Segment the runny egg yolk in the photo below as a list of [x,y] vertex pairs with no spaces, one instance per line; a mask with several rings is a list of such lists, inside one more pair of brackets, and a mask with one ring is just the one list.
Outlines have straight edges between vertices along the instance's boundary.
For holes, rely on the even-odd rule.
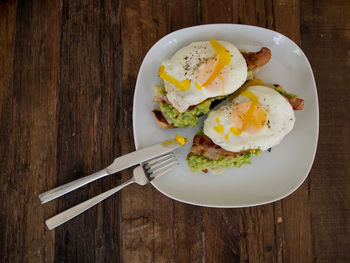
[[216,118],[217,126],[215,126],[213,127],[216,132],[220,134],[224,135],[224,129],[223,125],[221,125],[219,117]]
[[[259,103],[258,98],[255,94],[249,91],[245,90],[239,94],[246,97],[250,99],[249,101],[245,101],[235,105],[231,113],[231,122],[233,126],[230,127],[228,133],[224,134],[224,130],[222,124],[221,126],[219,117],[216,118],[217,126],[213,127],[216,132],[225,136],[225,140],[228,140],[231,133],[238,136],[244,131],[250,134],[253,134],[258,132],[263,128],[266,123],[266,114],[265,110],[261,107]],[[220,115],[220,112],[217,114]]]
[[185,138],[177,134],[176,134],[175,138],[176,142],[177,142],[181,145],[184,145],[188,140],[188,138]]
[[161,65],[158,73],[160,78],[161,78],[171,83],[178,89],[181,91],[184,91],[190,89],[190,85],[191,83],[189,79],[186,79],[182,81],[180,81],[169,75],[165,70],[165,69],[164,65]]
[[[200,83],[204,83],[212,73],[213,72],[215,68],[217,63],[217,59],[215,58],[210,58],[199,66],[195,75],[195,85],[198,90],[202,89],[203,85],[199,84]],[[205,88],[214,92],[218,92],[222,91],[222,92],[224,96],[224,82],[228,75],[228,73],[227,69],[222,69],[220,73],[220,74]]]
[[266,113],[264,109],[257,102],[251,101],[245,101],[234,106],[234,107],[231,113],[231,121],[233,126],[229,131],[236,135],[240,135],[244,131],[250,133],[248,134],[253,134],[259,132],[264,126],[266,122]]
[[216,52],[216,56],[207,60],[199,66],[195,74],[195,78],[197,90],[202,88],[198,88],[204,86],[209,90],[218,92],[222,90],[222,94],[225,95],[224,84],[228,76],[228,72],[227,68],[223,68],[227,65],[230,65],[231,61],[231,55],[219,42],[215,40],[211,40],[210,43]]

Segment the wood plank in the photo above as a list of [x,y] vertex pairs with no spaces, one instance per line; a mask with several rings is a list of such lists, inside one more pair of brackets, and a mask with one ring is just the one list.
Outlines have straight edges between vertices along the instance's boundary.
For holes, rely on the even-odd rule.
[[[7,210],[12,209],[12,204],[9,198],[10,190],[15,188],[14,180],[11,178],[12,170],[14,166],[14,161],[12,158],[14,152],[11,148],[11,142],[15,139],[10,136],[13,134],[12,120],[13,80],[13,67],[14,47],[16,16],[16,9],[17,1],[10,2],[0,2],[0,39],[2,40],[0,44],[0,128],[0,168],[2,172],[2,176],[0,176],[0,186],[1,184],[0,199],[4,201],[0,203],[0,225],[2,230],[0,234],[0,258],[7,260],[13,259],[13,252],[16,248],[7,237],[12,235],[11,231],[18,226],[11,226],[11,222],[14,217],[7,214]],[[19,236],[16,241],[20,242]],[[8,231],[5,229],[10,228]]]
[[[173,238],[172,228],[173,224],[172,217],[172,201],[161,194],[150,185],[143,187],[136,185],[132,185],[122,191],[122,223],[123,227],[122,231],[123,237],[123,262],[166,262],[171,260],[174,256],[174,250],[172,242]],[[119,92],[124,95],[121,102],[120,109],[123,110],[119,124],[129,128],[120,133],[120,139],[123,143],[123,153],[127,153],[135,150],[132,135],[132,113],[133,95],[138,71],[143,58],[151,46],[166,33],[167,19],[167,4],[163,1],[124,1],[121,7],[121,29],[122,27],[121,35],[123,44],[122,56],[123,60],[123,72],[122,83]],[[132,176],[131,170],[122,173],[124,180]],[[153,92],[152,86],[148,88]]]
[[[204,234],[205,249],[204,262],[240,262],[240,215],[238,209],[225,209],[203,208]],[[233,1],[203,1],[201,4],[201,20],[203,24],[212,23],[232,23],[234,18]]]
[[204,216],[204,234],[205,250],[203,258],[204,258],[204,262],[240,262],[240,243],[239,214],[237,209],[226,209],[206,208],[202,208]]
[[349,73],[350,69],[350,55],[349,51],[350,43],[350,1],[302,1],[301,6],[301,32],[302,48],[308,57],[313,68],[317,84],[320,107],[320,129],[318,150],[310,178],[310,197],[314,262],[350,262],[350,255],[348,251],[350,244],[350,219],[349,215],[350,199],[350,118],[348,113],[350,106],[350,93],[349,89],[350,79]]
[[217,1],[209,0],[211,1],[202,1],[200,7],[201,18],[201,22],[204,24],[215,23],[232,23],[234,18],[233,13],[233,1],[225,0],[219,2]]
[[[3,107],[9,107],[4,105],[8,99],[12,84],[13,70],[14,41],[15,37],[16,13],[17,1],[0,2],[0,37],[1,41],[0,50],[0,106],[0,117],[9,113],[4,111],[4,115],[2,115]],[[0,160],[4,160],[2,157]]]
[[6,75],[1,75],[1,118],[0,131],[1,171],[0,184],[2,189],[0,193],[1,204],[1,258],[7,262],[37,262],[52,261],[54,253],[54,233],[47,230],[44,226],[44,219],[55,210],[55,203],[48,204],[44,210],[38,199],[39,193],[55,185],[56,171],[56,94],[59,41],[59,1],[42,2],[30,1],[22,1],[17,4],[15,0],[0,3],[1,53],[1,69]]
[[[283,261],[299,262],[301,261],[310,262],[313,260],[312,255],[312,246],[310,204],[310,178],[312,178],[312,174],[310,174],[303,184],[291,195],[275,205],[275,210],[277,214],[275,217],[277,238],[282,241],[279,251]],[[299,45],[301,40],[300,31],[300,5],[298,0],[288,1],[290,2],[280,1],[274,1],[273,5],[274,15],[275,30],[287,36]],[[282,222],[278,221],[279,217]]]
[[254,0],[252,1],[234,1],[233,10],[234,17],[233,21],[234,23],[243,24],[253,25],[263,27],[270,27],[274,24],[273,17],[273,11],[270,1],[258,0]]
[[[121,50],[119,16],[119,5],[117,1],[110,1],[63,1],[62,5],[60,58],[58,100],[57,185],[62,184],[104,168],[112,162],[115,156],[121,155],[121,142],[117,134],[125,128],[120,125],[119,115],[123,105],[118,105],[121,97],[118,92],[121,82],[121,67],[120,56]],[[55,259],[59,262],[92,262],[119,262],[120,249],[119,200],[118,195],[114,195],[81,215],[63,225],[56,230]],[[59,212],[115,186],[119,183],[119,176],[110,176],[71,193],[57,200]]]
[[[290,196],[280,201],[267,205],[244,209],[241,210],[241,234],[244,238],[241,239],[241,261],[253,261],[279,262],[286,261],[297,262],[302,259],[307,262],[311,260],[311,235],[310,214],[308,180],[297,191]],[[256,25],[273,29],[288,36],[300,44],[299,21],[299,6],[298,1],[259,1],[245,2],[237,2],[234,7],[235,21],[239,23]],[[297,229],[301,231],[294,231]]]
[[[204,247],[202,243],[202,229],[201,208],[182,204],[171,200],[163,196],[156,190],[148,186],[141,189],[137,186],[132,186],[123,191],[123,245],[124,249],[123,258],[125,262],[136,262],[141,259],[147,262],[153,261],[158,262],[172,261],[177,262],[197,262],[202,258]],[[144,56],[150,47],[162,36],[172,30],[197,23],[198,17],[192,15],[197,13],[198,3],[194,1],[185,1],[178,3],[171,2],[153,1],[149,4],[145,1],[128,1],[123,5],[122,34],[123,43],[128,43],[123,52],[123,87],[129,90],[134,88],[138,70]],[[130,135],[126,134],[125,139],[130,140]],[[134,252],[137,246],[137,253]]]
[[173,242],[174,248],[174,262],[201,262],[205,261],[205,241],[203,219],[203,215],[202,208],[197,206],[189,205],[174,201],[173,207],[174,206],[172,215],[174,224],[173,227],[173,232],[174,238]]
[[[174,249],[173,262],[203,262],[205,259],[205,239],[204,235],[203,212],[201,207],[181,203],[176,201],[172,201],[173,203],[172,215],[173,229],[173,245]],[[196,25],[201,23],[200,8],[201,1],[168,1],[168,20],[169,22],[168,27],[171,32],[182,28]]]
[[275,224],[274,215],[274,208],[272,204],[270,205],[258,206],[256,207],[241,209],[240,230],[241,228],[241,262],[249,261],[254,262],[276,262],[276,257],[277,250],[275,242],[275,236],[276,232],[274,222]]
[[[240,230],[241,234],[240,247],[240,262],[282,262],[281,240],[279,236],[276,237],[276,228],[274,203],[267,205],[248,208],[240,209]],[[273,28],[274,21],[272,16],[273,11],[269,2],[261,1],[252,1],[250,2],[240,1],[235,3],[234,8],[234,22],[238,23],[254,25],[262,27],[266,27]]]
[[[0,1],[0,169],[2,173],[0,177],[0,259],[5,262],[191,262],[349,262],[350,226],[349,215],[350,189],[350,149],[349,88],[350,53],[346,49],[350,44],[350,3],[346,1],[302,1],[294,0],[212,1],[163,1],[159,0],[103,1],[10,1]],[[152,187],[131,186],[54,231],[48,231],[44,225],[44,220],[57,213],[108,189],[131,176],[131,170],[103,179],[48,204],[40,205],[37,197],[39,193],[105,167],[116,157],[134,150],[132,135],[132,112],[133,94],[138,70],[145,54],[154,43],[169,32],[192,25],[221,22],[250,24],[274,29],[286,35],[302,46],[313,67],[318,86],[320,106],[320,134],[318,150],[314,166],[306,182],[293,195],[272,204],[244,209],[217,209],[196,207],[174,201],[164,196]]]
[[193,0],[189,1],[167,1],[168,7],[168,15],[167,13],[168,21],[168,27],[169,33],[179,29],[200,24],[201,22],[201,18],[200,14],[201,10],[201,1],[197,0]]

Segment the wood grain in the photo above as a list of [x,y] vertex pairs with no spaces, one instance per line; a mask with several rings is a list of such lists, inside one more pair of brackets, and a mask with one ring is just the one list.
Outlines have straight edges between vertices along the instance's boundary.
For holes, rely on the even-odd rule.
[[[117,125],[123,122],[123,103],[119,97],[120,82],[116,76],[121,75],[120,48],[120,27],[118,22],[119,6],[117,1],[84,1],[86,2],[63,1],[62,5],[61,26],[59,80],[58,90],[57,153],[57,184],[62,184],[104,168],[112,162],[114,157],[122,154],[121,144],[123,138],[118,137],[116,132]],[[70,221],[55,231],[55,259],[59,262],[86,262],[119,261],[120,247],[118,195],[114,195],[110,198]],[[59,199],[57,212],[66,209],[118,184],[118,176],[111,176],[80,189]]]
[[[174,248],[172,244],[173,237],[172,226],[173,224],[171,215],[172,209],[172,201],[162,195],[150,185],[143,187],[137,185],[133,185],[123,190],[122,195],[122,216],[121,220],[123,227],[123,252],[122,256],[123,262],[163,262],[168,261],[173,258],[173,252]],[[160,38],[166,34],[166,17],[167,7],[165,2],[161,1],[124,1],[122,5],[123,12],[121,16],[121,36],[123,45],[122,54],[122,88],[120,94],[130,94],[128,102],[124,104],[123,110],[128,113],[125,117],[123,125],[129,128],[123,135],[123,143],[129,146],[126,152],[134,150],[131,127],[132,111],[132,96],[135,86],[137,74],[143,58],[150,47]],[[125,180],[132,175],[131,171],[122,175]]]
[[1,3],[1,35],[5,41],[1,50],[1,57],[5,59],[1,63],[1,70],[5,70],[1,78],[1,123],[0,127],[1,141],[1,190],[0,195],[1,201],[1,258],[8,262],[25,262],[34,261],[38,262],[53,258],[54,250],[54,233],[47,230],[43,224],[43,220],[55,210],[55,204],[51,203],[43,209],[37,197],[40,192],[56,184],[56,140],[57,136],[56,123],[56,92],[58,61],[58,52],[59,36],[58,32],[59,20],[58,3],[54,1],[47,3],[26,1],[18,3],[14,2]]
[[[312,256],[311,245],[310,213],[309,200],[308,181],[306,181],[294,194],[280,201],[267,205],[244,209],[241,210],[241,234],[244,238],[241,239],[241,262],[245,261],[260,262],[284,262],[282,261],[298,262],[302,261],[309,262]],[[296,42],[300,44],[299,21],[299,6],[297,1],[254,1],[252,2],[237,2],[234,8],[235,12],[235,21],[239,23],[255,25],[272,29],[286,35]],[[302,231],[295,231],[295,229],[302,229]]]
[[[349,73],[350,65],[350,3],[344,0],[328,1],[271,0],[235,1],[196,0],[184,1],[141,0],[122,1],[102,0],[69,1],[65,0],[42,1],[0,1],[0,252],[0,262],[349,262],[350,228],[350,165]],[[164,35],[180,28],[207,23],[239,23],[255,25],[280,31],[301,46],[311,62],[317,83],[320,106],[320,131],[319,144],[314,166],[308,178],[296,192],[281,201],[262,206],[239,209],[224,209],[204,208],[176,202],[164,196],[150,186],[131,186],[53,231],[48,231],[44,225],[45,219],[112,187],[132,176],[132,168],[93,183],[45,205],[39,205],[38,194],[55,186],[94,172],[106,166],[116,157],[134,150],[132,134],[132,103],[137,74],[143,58],[151,46]]]
[[313,67],[318,89],[318,93],[320,105],[320,129],[318,149],[313,169],[310,175],[310,195],[313,249],[314,261],[319,262],[350,262],[350,255],[348,251],[350,244],[350,164],[350,118],[348,113],[350,108],[350,78],[349,74],[350,64],[350,2],[333,1],[331,7],[327,1],[309,1],[301,4],[301,35],[302,47],[308,56]]
[[[240,215],[238,209],[223,209],[203,208],[204,232],[205,248],[205,253],[204,262],[240,262]],[[232,23],[234,19],[234,10],[232,1],[224,1],[219,6],[216,1],[203,1],[201,5],[201,19],[202,23]]]
[[[281,211],[282,224],[278,224],[278,216],[277,221],[277,225],[283,227],[283,240],[282,246],[283,260],[298,261],[304,261],[309,262],[313,260],[312,249],[310,210],[310,177],[308,177],[298,190],[289,197],[282,200],[280,210],[277,205],[274,210]],[[300,27],[300,9],[299,2],[294,0],[287,3],[283,1],[278,1],[274,2],[275,23],[275,29],[290,38],[299,45],[301,44]],[[294,15],[290,15],[291,10]]]

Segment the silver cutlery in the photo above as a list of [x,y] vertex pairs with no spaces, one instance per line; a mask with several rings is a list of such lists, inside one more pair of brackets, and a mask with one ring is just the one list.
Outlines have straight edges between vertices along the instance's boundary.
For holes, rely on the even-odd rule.
[[172,151],[182,146],[174,140],[170,140],[164,142],[153,145],[133,152],[122,156],[115,159],[111,165],[106,168],[102,170],[87,176],[78,179],[69,183],[65,184],[43,193],[38,196],[42,204],[57,198],[78,188],[103,177],[117,172],[151,159],[153,158]]
[[127,181],[120,185],[88,200],[69,209],[64,211],[49,219],[46,222],[47,228],[51,230],[71,219],[107,198],[125,187],[130,184],[135,183],[143,186],[161,176],[171,170],[177,165],[176,160],[172,152],[150,160],[136,167],[133,172],[133,177]]

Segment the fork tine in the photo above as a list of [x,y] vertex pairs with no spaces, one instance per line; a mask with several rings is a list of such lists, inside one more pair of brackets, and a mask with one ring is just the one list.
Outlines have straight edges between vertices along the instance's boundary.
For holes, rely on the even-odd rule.
[[146,163],[145,161],[145,166],[143,167],[149,166],[154,164],[160,160],[167,157],[172,155],[173,153],[174,152],[170,152],[159,156],[147,161]]
[[146,164],[145,168],[149,170],[150,169],[151,169],[156,166],[157,167],[158,167],[170,160],[175,158],[174,155],[170,154],[161,159],[159,157],[157,161],[153,162],[150,164]]
[[171,165],[167,168],[165,170],[163,166],[163,170],[159,172],[155,175],[154,176],[154,172],[151,176],[151,180],[157,179],[159,177],[163,175],[171,170],[176,167],[179,163],[174,163],[173,161],[172,165]]
[[176,162],[177,161],[174,157],[172,158],[171,158],[167,160],[166,161],[161,163],[157,166],[153,168],[149,169],[147,169],[147,171],[149,174],[153,174],[158,172],[172,164]]

